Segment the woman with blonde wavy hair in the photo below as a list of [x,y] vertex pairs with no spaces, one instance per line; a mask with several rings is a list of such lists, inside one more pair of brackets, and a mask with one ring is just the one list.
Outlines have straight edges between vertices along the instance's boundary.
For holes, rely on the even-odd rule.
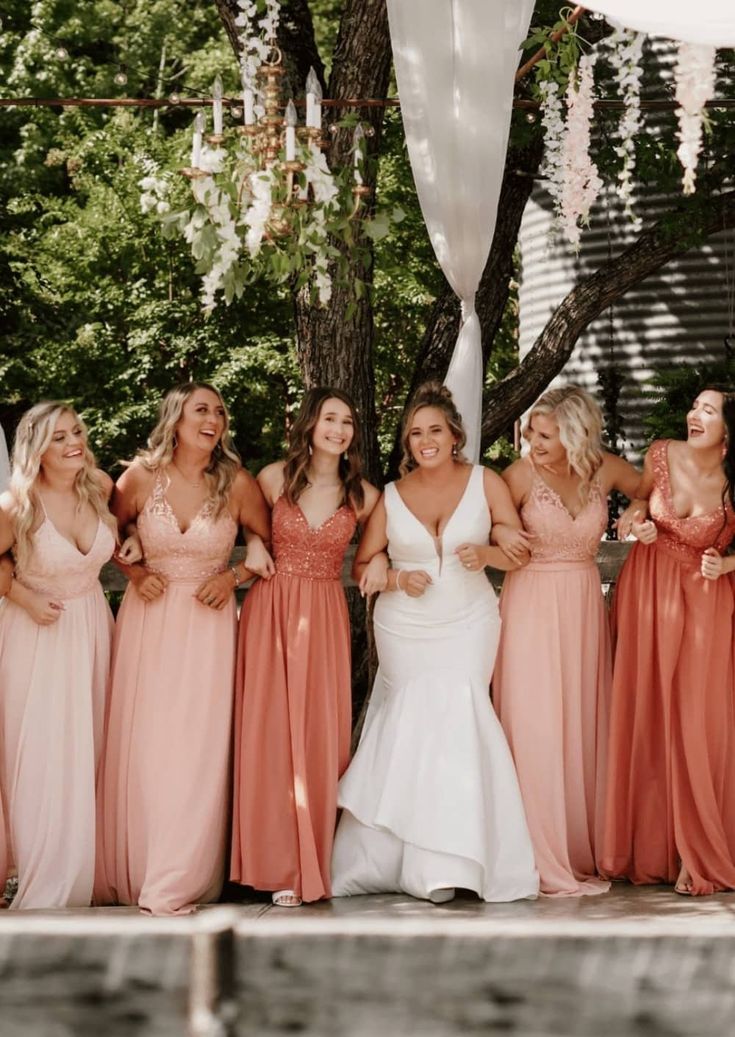
[[[10,842],[9,855],[17,869],[19,884],[12,908],[58,908],[90,905],[95,859],[95,781],[101,746],[112,620],[99,580],[99,571],[114,552],[118,529],[107,507],[113,481],[96,468],[83,423],[72,407],[62,402],[42,402],[25,413],[16,431],[10,487],[0,498],[0,553],[12,551],[16,569],[0,614],[0,735],[3,747],[0,780]],[[132,545],[127,546],[126,557],[136,558]]]
[[236,618],[234,590],[250,574],[242,564],[230,567],[230,556],[239,524],[268,540],[270,526],[263,497],[254,479],[242,468],[229,433],[229,418],[220,393],[212,385],[190,382],[170,390],[162,401],[158,422],[147,443],[118,481],[113,508],[122,530],[136,522],[146,561],[127,568],[130,581],[119,613],[115,637],[104,752],[98,788],[98,851],[95,902],[136,905],[152,914],[188,913],[199,903],[217,899],[223,881],[227,815]]
[[641,475],[623,459],[602,449],[602,412],[592,397],[579,387],[569,386],[547,391],[532,407],[523,432],[531,450],[502,473],[523,522],[524,532],[505,538],[504,548],[513,557],[517,549],[530,548],[530,564],[506,577],[500,603],[503,626],[493,685],[493,699],[514,756],[544,895],[573,896],[605,892],[610,885],[596,876],[597,823],[603,793],[602,782],[611,673],[608,623],[595,559],[608,519],[607,496],[614,488],[629,497],[637,496]]
[[231,873],[232,880],[271,893],[276,906],[291,907],[331,896],[329,869],[336,814],[337,782],[348,761],[351,727],[350,628],[341,575],[345,553],[356,528],[370,514],[379,492],[362,478],[360,423],[352,398],[337,388],[321,387],[307,390],[291,432],[286,459],[267,466],[257,477],[272,511],[274,563],[249,593],[241,614],[236,688],[234,816]]

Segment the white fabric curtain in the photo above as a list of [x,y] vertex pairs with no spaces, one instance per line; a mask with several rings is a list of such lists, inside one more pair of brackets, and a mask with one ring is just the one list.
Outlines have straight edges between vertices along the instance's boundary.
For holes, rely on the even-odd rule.
[[475,462],[479,459],[483,376],[480,325],[475,309],[475,295],[492,242],[508,138],[519,46],[526,36],[535,0],[387,0],[395,69],[408,150],[421,208],[435,253],[449,283],[462,303],[462,324],[446,380],[464,420],[468,438],[466,455]]
[[666,37],[681,41],[723,48],[735,46],[735,0],[708,0],[704,5],[682,0],[591,0],[584,5],[589,9],[603,14],[612,21],[620,23],[627,28],[652,35]]
[[10,477],[10,467],[6,439],[2,428],[0,425],[0,494],[7,489]]

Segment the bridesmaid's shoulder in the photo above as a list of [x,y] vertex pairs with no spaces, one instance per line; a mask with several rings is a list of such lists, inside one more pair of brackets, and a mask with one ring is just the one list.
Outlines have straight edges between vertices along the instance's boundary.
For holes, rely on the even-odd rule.
[[94,475],[105,500],[109,500],[111,496],[114,486],[114,481],[107,473],[100,469],[95,469]]
[[139,459],[135,459],[130,464],[126,465],[125,469],[117,481],[117,488],[129,492],[133,492],[146,491],[150,489],[155,479],[156,472],[152,469],[144,465]]
[[364,496],[364,502],[358,517],[363,522],[371,513],[380,499],[382,495],[381,491],[367,480],[362,479],[361,484]]
[[257,474],[257,482],[267,501],[272,505],[278,497],[283,489],[285,462],[284,459],[267,465]]
[[525,489],[530,486],[533,474],[530,459],[527,457],[520,457],[503,470],[500,477],[513,489]]

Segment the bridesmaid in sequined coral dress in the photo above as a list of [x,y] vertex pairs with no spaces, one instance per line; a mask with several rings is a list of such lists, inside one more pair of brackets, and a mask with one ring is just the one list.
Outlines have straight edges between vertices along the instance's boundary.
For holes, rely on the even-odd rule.
[[234,587],[246,576],[241,567],[227,567],[239,522],[266,538],[270,536],[267,509],[254,479],[242,470],[228,434],[228,416],[218,392],[209,386],[190,383],[170,391],[163,400],[160,419],[145,450],[119,480],[114,509],[122,526],[136,519],[146,564],[133,567],[116,625],[104,754],[98,786],[98,839],[95,899],[98,904],[138,904],[142,910],[156,915],[187,913],[218,897],[224,877],[236,630]]
[[378,491],[360,478],[360,438],[354,406],[347,394],[324,387],[308,391],[293,428],[287,459],[264,469],[257,478],[272,509],[273,571],[250,590],[241,614],[236,685],[234,807],[231,879],[273,894],[274,903],[286,907],[330,897],[330,861],[337,808],[337,782],[348,763],[351,729],[350,623],[341,581],[344,556],[358,523],[368,516],[378,497]]
[[639,490],[640,474],[624,460],[601,450],[602,415],[597,404],[586,392],[574,386],[549,391],[532,407],[524,433],[531,453],[503,472],[529,538],[531,564],[506,575],[500,601],[502,632],[493,681],[493,701],[513,753],[534,849],[542,893],[551,896],[576,896],[604,893],[610,884],[598,878],[595,857],[597,846],[596,821],[602,802],[611,666],[608,620],[595,558],[608,521],[607,494],[616,488],[630,497]]
[[645,469],[651,487],[650,513],[659,535],[653,544],[635,544],[620,575],[614,606],[615,653],[604,838],[599,863],[605,873],[637,883],[677,882],[677,893],[700,895],[735,888],[735,672],[734,668],[735,556],[722,557],[735,535],[733,492],[735,469],[735,396],[705,389],[688,414],[687,442],[657,441],[648,452]]

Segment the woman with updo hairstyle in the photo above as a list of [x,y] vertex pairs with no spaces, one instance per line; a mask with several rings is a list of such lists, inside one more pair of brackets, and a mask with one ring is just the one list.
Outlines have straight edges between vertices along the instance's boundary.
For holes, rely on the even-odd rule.
[[388,484],[367,525],[355,558],[354,575],[365,593],[377,589],[368,566],[387,549],[391,564],[375,607],[374,624],[379,666],[359,747],[339,786],[339,804],[343,809],[335,841],[332,867],[334,895],[401,891],[438,904],[452,899],[457,887],[473,890],[485,901],[507,901],[536,895],[539,881],[509,748],[488,696],[500,629],[497,600],[484,571],[486,565],[508,570],[518,566],[488,540],[493,523],[503,523],[512,529],[521,526],[505,485],[496,474],[464,459],[465,432],[450,392],[436,382],[420,387],[407,409],[402,431],[403,459],[399,481]]
[[596,823],[602,801],[611,666],[608,621],[595,557],[608,522],[607,496],[614,488],[632,498],[639,489],[640,475],[628,462],[602,449],[602,412],[592,396],[577,386],[549,390],[532,406],[522,433],[531,449],[502,473],[522,520],[524,531],[504,541],[511,558],[515,549],[529,548],[531,563],[506,577],[499,603],[503,626],[493,685],[493,700],[513,753],[540,875],[540,892],[554,897],[604,893],[610,885],[598,877],[595,856],[598,845]]
[[115,637],[103,760],[98,789],[98,853],[94,900],[99,904],[136,904],[149,914],[182,914],[219,897],[224,875],[236,628],[235,587],[250,575],[243,563],[230,567],[230,556],[239,524],[266,539],[270,536],[267,509],[255,480],[242,468],[230,436],[228,415],[220,393],[210,384],[189,382],[170,390],[162,400],[158,422],[147,443],[118,481],[113,508],[122,530],[136,522],[145,557],[144,563],[128,567],[129,583],[119,612]]
[[368,518],[379,492],[361,477],[361,430],[354,402],[345,392],[332,387],[308,389],[292,428],[286,459],[267,466],[257,477],[272,512],[273,561],[248,595],[241,615],[236,686],[234,814],[231,877],[233,881],[272,893],[273,902],[282,908],[331,896],[329,868],[336,817],[336,785],[348,762],[351,730],[350,626],[341,578],[345,553],[357,526]]
[[735,394],[721,387],[702,389],[687,414],[687,440],[656,440],[645,457],[643,497],[650,491],[649,518],[637,503],[630,510],[639,523],[632,528],[643,542],[635,544],[621,571],[612,610],[615,645],[605,823],[599,866],[608,874],[638,883],[675,883],[675,891],[684,895],[703,895],[735,887],[735,555],[725,554],[735,538]]
[[[83,422],[69,404],[43,401],[26,412],[16,430],[10,488],[0,498],[0,553],[12,551],[16,569],[0,611],[0,789],[5,809],[10,858],[18,871],[18,890],[11,908],[56,908],[89,906],[92,895],[95,854],[95,781],[100,753],[113,619],[99,581],[99,571],[116,549],[117,526],[107,507],[113,481],[96,468]],[[140,557],[128,544],[125,557]]]

